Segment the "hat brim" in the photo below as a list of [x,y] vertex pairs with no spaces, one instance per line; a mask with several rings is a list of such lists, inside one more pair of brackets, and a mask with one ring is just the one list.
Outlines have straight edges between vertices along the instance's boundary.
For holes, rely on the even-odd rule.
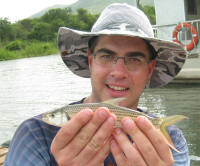
[[75,74],[82,77],[89,78],[90,74],[88,63],[87,51],[88,47],[88,42],[91,38],[95,36],[108,35],[116,35],[134,37],[138,37],[148,41],[153,47],[157,53],[156,60],[156,66],[154,70],[150,81],[147,87],[150,88],[154,88],[161,87],[167,84],[174,79],[175,76],[179,73],[183,66],[185,62],[187,53],[183,47],[173,42],[154,38],[148,38],[145,34],[138,32],[127,31],[119,30],[105,30],[97,32],[87,32],[70,29],[71,28],[61,27],[58,32],[58,45],[61,56],[64,62],[69,69]]

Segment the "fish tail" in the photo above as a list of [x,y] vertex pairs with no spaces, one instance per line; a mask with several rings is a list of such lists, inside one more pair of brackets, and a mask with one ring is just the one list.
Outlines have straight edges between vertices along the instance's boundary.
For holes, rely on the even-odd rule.
[[172,140],[171,139],[171,138],[168,133],[166,129],[166,127],[170,126],[170,125],[174,124],[179,121],[183,119],[185,119],[188,117],[181,115],[176,115],[172,116],[161,118],[162,119],[162,123],[160,127],[160,130],[166,139],[167,142],[170,147],[177,152],[181,153],[179,152],[181,151],[178,151],[174,145]]

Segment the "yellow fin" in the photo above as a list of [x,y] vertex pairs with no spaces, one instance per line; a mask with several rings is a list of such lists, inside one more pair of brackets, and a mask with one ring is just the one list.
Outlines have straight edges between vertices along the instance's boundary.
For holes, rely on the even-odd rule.
[[122,98],[116,98],[104,101],[101,103],[113,105],[115,106],[120,104],[118,103],[126,99],[125,97],[120,97]]
[[179,121],[183,119],[188,119],[188,117],[181,115],[175,115],[173,116],[172,116],[161,118],[163,122],[162,123],[160,127],[160,130],[166,139],[167,142],[170,147],[177,152],[181,153],[176,149],[176,148],[173,143],[170,136],[169,135],[166,129],[166,127],[170,126],[170,125],[174,124]]

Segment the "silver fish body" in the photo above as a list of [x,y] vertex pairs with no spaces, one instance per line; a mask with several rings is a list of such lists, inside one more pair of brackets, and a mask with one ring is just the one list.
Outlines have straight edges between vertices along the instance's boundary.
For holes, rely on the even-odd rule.
[[144,113],[124,107],[122,107],[105,103],[85,103],[87,104],[82,104],[68,105],[60,108],[53,111],[49,112],[43,114],[43,121],[52,125],[59,126],[61,126],[75,116],[79,111],[83,109],[88,108],[92,109],[94,112],[97,108],[102,107],[107,107],[110,111],[110,112],[115,114],[117,117],[116,127],[121,127],[120,123],[123,117],[130,117],[131,119],[136,120],[137,117],[142,115],[143,116],[147,117],[153,124],[157,129],[162,123],[162,119],[160,118],[155,118],[151,117]]

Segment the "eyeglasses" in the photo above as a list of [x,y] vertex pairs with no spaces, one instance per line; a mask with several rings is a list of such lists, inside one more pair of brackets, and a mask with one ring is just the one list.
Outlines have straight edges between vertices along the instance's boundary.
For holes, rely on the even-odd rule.
[[104,67],[111,67],[115,64],[116,64],[119,59],[122,59],[128,70],[134,70],[139,69],[143,67],[151,61],[145,58],[145,55],[139,52],[136,52],[129,55],[130,54],[123,56],[125,57],[119,56],[117,56],[113,54],[100,53],[94,54],[93,55],[94,58],[96,63]]

